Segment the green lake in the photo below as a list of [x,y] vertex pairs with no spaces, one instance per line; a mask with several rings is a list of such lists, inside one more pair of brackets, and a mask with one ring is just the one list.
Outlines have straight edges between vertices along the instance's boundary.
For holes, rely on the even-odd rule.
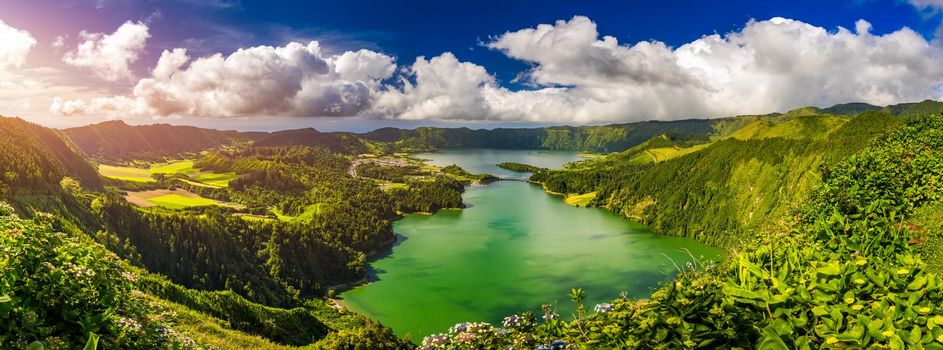
[[[539,311],[541,304],[555,304],[562,317],[570,316],[575,308],[565,295],[573,287],[583,288],[588,294],[587,307],[613,299],[623,292],[633,298],[645,298],[658,283],[673,278],[676,270],[672,261],[680,265],[690,260],[690,255],[719,258],[721,251],[689,239],[651,234],[646,227],[599,208],[580,208],[567,205],[559,197],[546,194],[540,186],[520,181],[498,181],[490,184],[469,186],[463,197],[469,208],[461,210],[444,210],[432,215],[410,215],[394,223],[394,230],[402,239],[389,253],[370,262],[375,281],[341,294],[342,303],[351,309],[377,319],[400,335],[411,334],[415,339],[445,331],[457,322],[485,321],[497,324],[506,316],[524,311]],[[491,150],[448,150],[416,155],[436,165],[456,164],[473,173],[487,172],[503,178],[526,178],[528,174],[513,173],[496,167],[497,163],[507,161],[556,168],[567,162],[579,159],[575,152]]]

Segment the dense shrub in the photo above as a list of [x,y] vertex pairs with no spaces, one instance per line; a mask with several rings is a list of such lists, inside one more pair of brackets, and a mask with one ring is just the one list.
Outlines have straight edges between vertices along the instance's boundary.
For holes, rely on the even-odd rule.
[[190,344],[160,323],[160,312],[149,305],[135,288],[135,278],[115,256],[97,244],[56,232],[54,218],[41,215],[30,221],[19,219],[8,205],[0,202],[0,320],[0,348],[37,348],[62,349],[88,343],[103,349],[122,348],[173,348]]

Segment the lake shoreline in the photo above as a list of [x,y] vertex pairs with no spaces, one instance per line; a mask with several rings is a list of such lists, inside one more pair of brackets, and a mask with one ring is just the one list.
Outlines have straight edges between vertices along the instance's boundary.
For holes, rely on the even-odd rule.
[[393,329],[396,334],[412,334],[417,338],[445,330],[456,322],[473,320],[499,323],[503,317],[524,311],[538,311],[535,301],[556,304],[560,313],[571,312],[573,307],[564,297],[571,287],[582,287],[589,293],[588,303],[605,303],[624,291],[636,298],[645,298],[654,286],[677,273],[667,259],[686,261],[688,257],[684,250],[689,249],[696,255],[721,254],[694,240],[651,233],[646,227],[607,210],[585,210],[563,203],[541,184],[495,167],[500,161],[513,160],[554,169],[578,157],[568,152],[490,151],[463,150],[418,157],[432,159],[425,163],[437,166],[456,164],[473,173],[492,173],[500,176],[500,180],[489,184],[467,184],[461,198],[468,208],[439,209],[434,213],[405,214],[394,221],[398,238],[393,246],[369,259],[366,278],[342,286],[329,302],[350,311],[374,318]]

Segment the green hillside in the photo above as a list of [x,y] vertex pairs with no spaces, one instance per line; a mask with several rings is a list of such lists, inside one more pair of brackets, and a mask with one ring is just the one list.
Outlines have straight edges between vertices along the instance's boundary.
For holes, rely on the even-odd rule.
[[[576,150],[603,153],[625,151],[659,135],[667,135],[673,140],[687,145],[703,143],[709,140],[723,138],[753,123],[761,125],[776,124],[797,119],[799,124],[805,122],[820,123],[824,125],[785,125],[779,130],[770,130],[768,137],[786,136],[778,133],[815,132],[803,128],[829,128],[841,123],[841,119],[857,115],[863,112],[883,110],[895,116],[920,115],[943,112],[943,103],[929,100],[919,103],[906,103],[881,107],[863,103],[845,103],[823,108],[811,106],[794,109],[783,113],[773,113],[761,115],[747,115],[714,119],[696,119],[669,121],[647,121],[597,126],[557,126],[538,128],[498,128],[490,130],[482,129],[423,127],[412,130],[393,128],[384,128],[358,135],[367,140],[388,143],[394,151],[417,152],[451,148],[543,149],[560,150]],[[805,118],[820,115],[833,115],[833,119]],[[806,135],[793,135],[804,139]]]
[[50,213],[66,219],[66,229],[73,231],[88,227],[94,220],[94,215],[88,210],[88,198],[82,195],[86,190],[98,191],[102,189],[102,183],[95,168],[78,153],[72,145],[53,130],[15,118],[0,117],[0,201],[6,201],[15,207],[21,215],[32,216],[39,212]]
[[877,111],[882,109],[882,107],[877,106],[866,103],[856,102],[851,103],[839,104],[824,109],[820,112],[824,114],[843,115],[856,115],[868,111]]
[[[831,164],[861,149],[868,140],[893,128],[898,119],[886,113],[869,112],[853,118],[824,115],[793,118],[777,123],[759,119],[732,134],[731,138],[720,140],[693,152],[663,161],[650,163],[641,161],[643,152],[651,153],[651,149],[634,149],[592,162],[586,162],[570,169],[538,173],[530,179],[543,184],[550,191],[569,194],[598,193],[591,204],[600,206],[647,224],[660,233],[691,237],[714,245],[733,246],[765,225],[771,224],[791,210],[820,179],[816,173],[820,166]],[[669,140],[663,138],[652,140],[646,147],[661,146]]]
[[[371,278],[369,259],[388,253],[398,240],[392,223],[407,214],[466,207],[462,197],[466,185],[494,180],[489,174],[470,174],[458,166],[435,167],[398,152],[473,147],[520,149],[588,150],[608,153],[555,170],[502,162],[506,169],[536,172],[529,178],[573,206],[601,206],[663,234],[689,237],[728,250],[727,260],[678,266],[679,278],[648,295],[632,295],[590,309],[582,304],[586,296],[577,288],[568,296],[578,304],[574,317],[556,314],[554,303],[544,307],[544,317],[526,312],[509,318],[499,327],[474,322],[425,339],[425,345],[451,349],[560,347],[561,341],[573,348],[943,348],[943,262],[943,117],[929,115],[943,111],[943,102],[924,102],[881,107],[858,103],[710,120],[655,121],[597,126],[478,130],[463,128],[382,129],[362,135],[302,129],[268,133],[245,133],[163,125],[133,126],[115,122],[58,131],[13,118],[0,118],[0,317],[0,348],[78,348],[233,349],[414,349],[381,324],[334,305],[336,293]],[[140,200],[145,194],[213,205],[155,204]],[[92,164],[109,159],[135,168]]]
[[211,292],[187,289],[158,276],[134,268],[82,234],[73,236],[56,232],[57,220],[46,217],[29,220],[19,219],[5,203],[0,202],[0,241],[9,256],[0,261],[0,317],[6,321],[0,333],[0,348],[54,348],[86,343],[86,349],[138,348],[161,349],[217,348],[226,349],[263,348],[293,348],[300,345],[313,349],[334,349],[345,346],[382,349],[408,348],[407,344],[375,322],[353,314],[342,313],[318,300],[309,300],[305,304],[289,309],[275,308],[253,303],[229,291]]
[[943,113],[943,102],[929,100],[925,100],[918,103],[905,105],[907,106],[901,110],[896,114],[902,117],[915,116],[922,116],[934,114],[939,114]]
[[790,117],[786,115],[776,118],[758,120],[737,131],[729,136],[740,140],[754,139],[782,138],[786,139],[825,139],[834,131],[846,123],[852,117],[829,115],[807,115]]
[[367,139],[392,143],[394,149],[409,151],[433,150],[440,148],[481,148],[577,150],[597,152],[607,152],[620,151],[634,146],[658,135],[669,134],[676,138],[706,138],[714,132],[712,120],[683,120],[679,121],[650,121],[634,123],[599,126],[568,127],[564,126],[528,129],[511,129],[501,128],[490,130],[476,130],[465,128],[440,128],[426,127],[409,130],[386,128],[361,135]]
[[175,126],[167,124],[132,126],[120,120],[67,129],[62,132],[86,154],[94,159],[114,161],[156,160],[186,154],[194,154],[204,150],[224,146],[239,141],[247,141],[250,136],[233,131],[223,131],[186,126]]
[[[30,220],[4,218],[3,223],[19,223],[14,228],[3,227],[0,237],[16,240],[27,232],[62,248],[63,260],[89,253],[111,267],[87,265],[92,276],[118,276],[129,283],[98,279],[101,286],[46,285],[54,280],[34,271],[0,259],[0,296],[11,296],[15,305],[24,305],[0,340],[0,348],[22,347],[37,341],[52,349],[62,342],[73,345],[99,336],[100,348],[202,348],[207,345],[228,349],[301,347],[334,349],[339,347],[400,348],[407,345],[378,323],[335,310],[320,298],[334,288],[366,278],[366,258],[388,248],[394,239],[390,225],[398,211],[415,200],[379,190],[371,180],[352,178],[347,173],[350,162],[346,155],[312,147],[253,147],[247,144],[228,150],[209,150],[196,163],[204,170],[220,169],[220,174],[240,173],[230,187],[207,188],[193,185],[185,188],[212,199],[239,203],[238,207],[196,207],[171,210],[155,206],[140,206],[129,199],[134,191],[181,191],[180,172],[196,165],[191,162],[180,162],[157,168],[154,181],[141,182],[100,179],[95,169],[55,131],[7,117],[0,122],[4,155],[17,155],[4,164],[3,195],[17,207],[19,214],[44,222],[33,226]],[[67,298],[98,297],[105,293],[126,293],[114,296],[138,306],[123,312],[125,306],[105,295],[81,315],[60,307],[40,313],[28,298],[42,290]],[[421,202],[436,206],[442,196],[460,198],[456,188],[436,182],[422,184]],[[23,243],[31,265],[50,259],[33,251],[49,248],[30,241]],[[302,221],[244,220],[244,216],[264,218],[275,211],[306,218]],[[41,322],[99,322],[75,329],[55,324],[35,325],[36,311]],[[22,285],[24,274],[39,276],[36,284]],[[64,239],[75,240],[85,251],[77,252]],[[309,216],[301,214],[313,205],[320,209]],[[128,324],[134,325],[135,336],[126,335]],[[153,328],[139,328],[135,325],[153,322]],[[83,267],[78,260],[62,263]],[[106,291],[113,286],[122,291]]]
[[101,185],[96,170],[54,131],[16,118],[0,117],[0,181],[10,187],[37,190],[49,190],[59,186],[64,177],[71,177],[82,182],[84,186],[96,187]]
[[371,144],[349,133],[323,133],[311,128],[303,129],[280,131],[256,136],[255,145],[263,147],[292,146],[313,146],[322,147],[335,152],[353,154],[367,153],[372,151]]
[[918,225],[925,209],[939,208],[943,195],[943,116],[920,116],[880,138],[856,154],[832,165],[824,172],[810,199],[797,208],[796,215],[766,229],[738,249],[730,259],[720,264],[705,262],[680,267],[677,281],[665,284],[644,301],[622,298],[592,308],[583,304],[585,293],[577,288],[568,295],[578,308],[572,318],[561,319],[550,305],[544,306],[543,322],[531,313],[508,316],[501,328],[481,323],[459,324],[451,332],[427,337],[422,344],[442,348],[471,349],[491,346],[521,348],[737,348],[782,349],[844,348],[943,349],[943,279],[924,262],[921,252],[940,248],[926,244],[942,234],[938,229]]

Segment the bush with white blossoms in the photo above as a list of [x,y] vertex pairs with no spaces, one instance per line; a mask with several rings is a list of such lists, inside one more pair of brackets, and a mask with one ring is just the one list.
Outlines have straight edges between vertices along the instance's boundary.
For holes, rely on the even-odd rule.
[[192,347],[192,342],[167,330],[159,321],[160,313],[136,291],[134,283],[135,277],[115,255],[94,242],[55,231],[58,223],[50,215],[39,215],[33,220],[21,220],[6,203],[0,202],[0,349],[66,349],[81,348],[87,344],[86,349],[184,349]]

